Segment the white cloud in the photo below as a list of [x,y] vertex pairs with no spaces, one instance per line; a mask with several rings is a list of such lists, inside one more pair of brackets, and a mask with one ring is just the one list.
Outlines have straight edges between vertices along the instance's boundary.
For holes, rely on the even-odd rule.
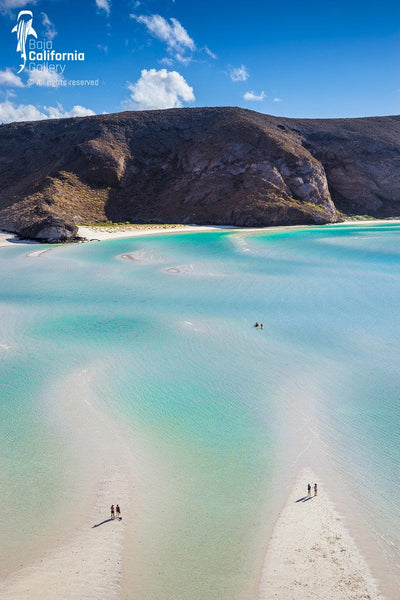
[[35,70],[33,71],[29,71],[29,75],[28,84],[30,86],[35,85],[41,87],[58,87],[63,80],[62,76],[55,72],[50,72],[47,68],[42,71]]
[[27,5],[31,6],[36,4],[38,0],[0,0],[0,12],[4,14],[6,13],[10,13],[13,9],[21,8],[27,6]]
[[24,87],[24,83],[23,82],[11,69],[7,68],[6,67],[5,71],[0,71],[0,85],[4,85],[12,87]]
[[61,118],[92,115],[95,114],[92,110],[86,108],[78,105],[74,106],[70,111],[66,111],[60,103],[55,107],[42,107],[42,110],[31,104],[25,105],[23,104],[17,105],[8,100],[5,101],[0,103],[0,122],[5,123],[20,121],[31,121],[42,120],[52,118]]
[[134,110],[161,109],[181,107],[183,102],[191,102],[195,100],[193,89],[177,71],[168,71],[165,69],[158,70],[154,69],[147,70],[142,70],[140,79],[135,83],[131,83],[127,86],[131,93],[130,99],[125,103],[126,107]]
[[245,66],[243,64],[239,67],[231,69],[230,74],[231,80],[235,82],[241,81],[245,81],[248,79],[249,75]]
[[90,116],[96,114],[92,110],[79,105],[75,105],[70,111],[66,111],[59,102],[56,107],[43,107],[47,114],[47,118],[57,118],[77,117]]
[[159,61],[160,63],[165,65],[170,66],[173,64],[173,60],[171,58],[165,57]]
[[186,66],[192,61],[191,57],[182,55],[182,54],[178,52],[175,56],[176,60],[185,65]]
[[266,98],[265,92],[263,91],[259,94],[258,95],[252,91],[248,92],[246,92],[243,97],[244,97],[245,100],[250,101],[261,101]]
[[184,56],[185,51],[194,51],[196,48],[194,40],[189,35],[185,29],[178,20],[174,18],[170,18],[170,23],[160,15],[143,16],[137,16],[131,13],[130,17],[136,20],[137,22],[145,25],[150,33],[156,38],[166,43],[168,51],[176,55],[176,58],[182,62],[190,62],[190,58]]
[[17,121],[25,121],[38,120],[47,119],[46,115],[40,112],[35,106],[31,105],[14,105],[11,101],[7,100],[0,103],[0,122],[5,123]]
[[51,41],[55,38],[58,33],[56,30],[54,25],[50,20],[47,14],[43,12],[41,13],[42,17],[42,23],[45,28],[45,34],[46,39]]
[[104,10],[106,12],[107,16],[109,16],[111,9],[111,1],[109,0],[96,0],[96,5],[100,10]]
[[218,58],[216,54],[211,51],[206,45],[204,48],[204,50],[207,55],[216,60]]
[[282,102],[282,99],[278,97],[275,97],[273,100],[273,102]]

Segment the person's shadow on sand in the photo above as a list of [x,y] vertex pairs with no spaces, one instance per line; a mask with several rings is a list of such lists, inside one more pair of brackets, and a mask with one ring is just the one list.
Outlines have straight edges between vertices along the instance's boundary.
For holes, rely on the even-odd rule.
[[110,518],[108,519],[107,519],[103,521],[92,526],[92,528],[95,528],[111,521],[114,521],[115,519]]
[[303,496],[305,497],[300,498],[295,501],[296,503],[300,502],[304,502],[309,500],[313,497],[309,496]]

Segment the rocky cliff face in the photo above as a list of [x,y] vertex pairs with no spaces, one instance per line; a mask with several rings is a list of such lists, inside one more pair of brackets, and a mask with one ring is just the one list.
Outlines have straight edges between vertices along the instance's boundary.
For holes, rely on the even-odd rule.
[[335,222],[338,218],[336,208],[346,213],[366,213],[376,216],[400,215],[400,182],[396,172],[400,161],[400,117],[334,120],[299,120],[278,118],[236,108],[198,108],[124,113],[81,118],[0,125],[0,227],[27,237],[52,241],[71,240],[76,236],[76,225],[88,221],[170,222],[256,226]]

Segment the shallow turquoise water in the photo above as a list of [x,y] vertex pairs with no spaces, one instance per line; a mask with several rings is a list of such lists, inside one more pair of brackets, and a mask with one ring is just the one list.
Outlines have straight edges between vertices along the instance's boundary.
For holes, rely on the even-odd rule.
[[[106,359],[108,368],[98,373],[94,392],[131,431],[143,431],[162,461],[171,486],[163,502],[164,516],[148,554],[148,573],[135,573],[135,564],[130,565],[139,591],[142,579],[147,598],[204,600],[214,598],[252,598],[252,581],[258,575],[253,557],[262,553],[261,537],[268,517],[273,518],[284,474],[310,464],[351,482],[352,498],[370,524],[392,569],[399,571],[400,517],[396,496],[400,482],[399,339],[400,248],[398,224],[302,228],[253,233],[238,231],[175,234],[54,248],[40,257],[25,257],[27,251],[19,246],[0,249],[1,290],[0,356],[2,484],[6,491],[5,506],[13,505],[5,529],[16,558],[28,531],[45,537],[52,524],[41,512],[44,497],[50,514],[61,501],[72,466],[67,446],[54,429],[43,398],[51,383],[63,379],[75,370]],[[264,332],[253,328],[254,321],[264,322]]]

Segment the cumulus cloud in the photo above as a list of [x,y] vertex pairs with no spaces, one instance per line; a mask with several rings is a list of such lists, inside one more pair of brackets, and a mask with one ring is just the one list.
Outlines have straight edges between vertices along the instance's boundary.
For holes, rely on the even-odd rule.
[[0,102],[0,122],[5,123],[17,121],[22,121],[41,120],[46,118],[46,115],[42,113],[33,105],[14,105],[11,101],[7,100],[3,102]]
[[61,118],[92,115],[95,114],[92,110],[86,108],[78,105],[75,105],[70,111],[66,111],[60,103],[55,107],[48,107],[44,106],[40,111],[38,107],[31,104],[26,105],[22,104],[17,105],[8,100],[5,101],[0,103],[0,122],[4,123],[20,121],[31,121],[42,120],[52,118]]
[[11,69],[7,68],[3,71],[0,71],[0,85],[3,85],[11,87],[24,87],[24,83],[23,82]]
[[275,97],[273,100],[273,102],[282,102],[282,99],[278,97]]
[[70,110],[67,112],[59,102],[56,107],[43,107],[47,114],[46,118],[57,118],[77,117],[90,116],[96,113],[90,109],[84,107],[80,105],[76,105]]
[[41,13],[42,17],[42,23],[45,29],[45,33],[44,34],[47,40],[53,40],[56,36],[58,32],[56,30],[54,25],[51,21],[46,13],[43,12]]
[[188,33],[178,20],[174,18],[170,18],[169,22],[163,17],[157,14],[149,16],[142,15],[138,16],[131,14],[130,17],[134,19],[139,23],[144,24],[152,36],[166,43],[169,52],[175,54],[176,58],[182,62],[187,61],[191,59],[183,56],[186,51],[194,51],[196,47],[194,40],[190,37]]
[[263,91],[259,94],[254,93],[253,91],[249,91],[244,94],[244,99],[248,101],[261,101],[266,98],[265,92]]
[[165,69],[158,70],[154,69],[147,70],[143,69],[139,80],[135,83],[129,83],[127,87],[131,91],[130,99],[125,103],[126,107],[134,110],[161,109],[181,107],[183,102],[191,102],[195,100],[193,88],[189,86],[181,74],[176,71],[168,71]]
[[42,71],[35,70],[29,72],[28,86],[34,85],[42,87],[58,87],[63,80],[63,77],[59,74],[55,72],[50,72],[47,68]]
[[234,68],[231,69],[230,74],[231,80],[235,82],[244,81],[248,79],[249,75],[245,66],[241,65],[240,67]]
[[106,13],[108,17],[111,11],[111,1],[109,0],[96,0],[96,5],[100,10],[104,10]]

